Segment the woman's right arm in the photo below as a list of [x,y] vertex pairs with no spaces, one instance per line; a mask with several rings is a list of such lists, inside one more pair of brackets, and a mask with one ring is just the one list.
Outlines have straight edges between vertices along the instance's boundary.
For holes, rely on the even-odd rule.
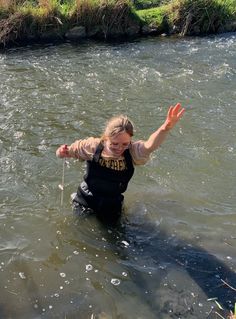
[[78,140],[73,143],[70,145],[65,145],[67,144],[62,145],[58,148],[56,152],[56,156],[60,158],[74,158],[82,160],[91,160],[95,152],[96,148],[100,141],[100,139],[91,137],[90,138]]

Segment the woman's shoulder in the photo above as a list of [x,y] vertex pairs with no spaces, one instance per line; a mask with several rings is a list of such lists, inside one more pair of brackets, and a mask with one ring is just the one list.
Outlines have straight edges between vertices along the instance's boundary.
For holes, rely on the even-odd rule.
[[140,140],[136,141],[132,141],[129,148],[132,159],[135,165],[143,165],[149,160],[150,156],[150,154],[147,154],[146,150],[144,146],[144,142],[143,140]]
[[81,139],[80,139],[74,142],[70,147],[70,151],[74,153],[75,157],[76,157],[82,160],[91,160],[97,148],[101,141],[101,139],[96,137],[87,137],[89,138]]
[[82,140],[84,144],[85,145],[96,149],[96,148],[101,142],[101,138],[95,137],[89,137],[87,138],[83,140]]
[[101,142],[101,139],[96,137],[89,137],[81,141],[81,149],[82,149],[85,154],[86,152],[86,157],[89,156],[89,159],[93,156],[98,146]]

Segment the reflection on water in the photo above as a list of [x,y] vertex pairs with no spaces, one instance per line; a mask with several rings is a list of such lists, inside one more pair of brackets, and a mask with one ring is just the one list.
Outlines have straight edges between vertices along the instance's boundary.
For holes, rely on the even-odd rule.
[[[0,56],[0,131],[1,160],[0,225],[0,279],[2,287],[0,301],[0,318],[107,318],[214,318],[216,310],[224,316],[214,300],[219,302],[224,309],[231,309],[236,301],[235,208],[235,124],[236,43],[234,34],[208,38],[170,39],[147,39],[132,43],[122,43],[114,45],[87,43],[78,47],[67,44],[59,46],[31,47],[11,50]],[[72,161],[65,173],[64,207],[60,207],[60,191],[58,187],[62,174],[62,162],[55,157],[55,151],[58,145],[71,142],[80,137],[100,135],[104,126],[104,121],[114,114],[127,113],[136,125],[136,138],[146,138],[164,119],[168,105],[178,101],[188,108],[186,114],[160,150],[154,154],[146,166],[137,168],[126,195],[126,210],[123,222],[119,227],[112,229],[100,224],[95,218],[76,219],[72,216],[69,201],[83,175],[84,164]]]

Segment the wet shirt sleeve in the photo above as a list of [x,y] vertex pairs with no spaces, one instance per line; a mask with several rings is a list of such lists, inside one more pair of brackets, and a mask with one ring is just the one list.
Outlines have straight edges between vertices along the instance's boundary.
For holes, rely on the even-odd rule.
[[144,141],[140,140],[139,141],[133,142],[132,142],[130,146],[130,151],[133,161],[134,164],[137,165],[144,165],[150,158],[150,153],[146,153],[148,152],[144,149]]
[[69,153],[70,157],[76,158],[82,160],[92,160],[94,154],[97,147],[100,142],[100,138],[88,137],[90,138],[85,139],[81,139],[77,140],[69,146]]

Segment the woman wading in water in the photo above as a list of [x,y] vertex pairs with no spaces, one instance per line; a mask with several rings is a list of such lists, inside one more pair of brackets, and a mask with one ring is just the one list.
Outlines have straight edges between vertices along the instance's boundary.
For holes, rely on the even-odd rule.
[[127,117],[122,115],[111,118],[108,122],[104,132],[101,138],[90,137],[86,139],[80,139],[76,141],[69,146],[65,145],[60,146],[56,151],[56,155],[61,158],[76,158],[82,160],[87,161],[87,169],[82,182],[78,188],[77,193],[73,200],[73,203],[78,214],[95,213],[98,218],[104,223],[113,224],[117,222],[121,215],[124,197],[123,194],[126,190],[129,182],[133,175],[135,165],[143,165],[148,161],[150,154],[160,146],[166,137],[168,133],[175,125],[183,115],[185,110],[179,103],[169,108],[166,120],[147,140],[132,141],[134,128],[132,123]]

